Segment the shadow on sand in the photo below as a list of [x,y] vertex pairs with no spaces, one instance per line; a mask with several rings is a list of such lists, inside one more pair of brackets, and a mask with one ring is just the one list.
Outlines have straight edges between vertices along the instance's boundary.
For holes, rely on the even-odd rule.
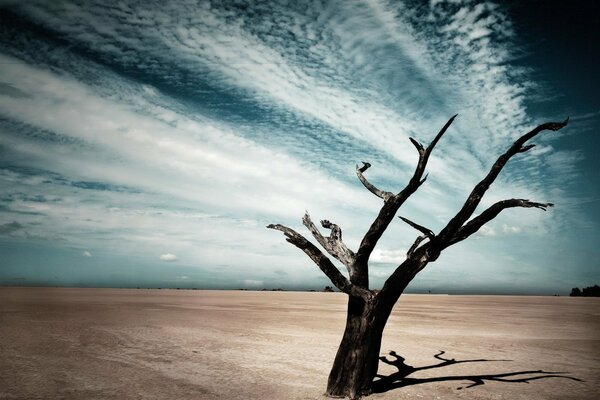
[[381,393],[408,386],[435,382],[452,381],[470,381],[471,383],[465,386],[458,387],[457,390],[483,385],[488,381],[515,383],[528,383],[535,380],[550,378],[562,378],[577,381],[583,380],[569,376],[564,372],[554,372],[539,370],[534,370],[510,372],[494,374],[441,376],[428,378],[413,378],[408,376],[418,371],[435,369],[458,364],[467,363],[501,361],[512,361],[510,360],[501,360],[475,359],[459,360],[444,358],[445,351],[441,351],[433,357],[441,362],[434,364],[421,367],[414,367],[405,363],[405,359],[393,351],[388,354],[394,359],[390,359],[386,356],[380,358],[381,361],[389,365],[396,367],[398,371],[387,376],[377,375],[378,379],[374,380],[372,387],[372,393]]

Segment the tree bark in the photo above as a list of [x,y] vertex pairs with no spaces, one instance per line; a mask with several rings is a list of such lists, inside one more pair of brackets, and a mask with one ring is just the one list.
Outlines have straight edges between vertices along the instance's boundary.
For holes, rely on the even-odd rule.
[[326,394],[331,397],[348,397],[353,400],[370,393],[372,382],[376,375],[378,367],[382,335],[387,318],[380,314],[373,302],[366,303],[362,298],[349,296],[346,325],[343,337],[339,347],[329,376]]
[[329,376],[326,395],[333,397],[348,397],[352,399],[357,399],[364,395],[370,394],[374,378],[377,374],[382,337],[385,326],[394,306],[408,284],[412,279],[429,261],[421,253],[404,261],[402,270],[404,271],[400,278],[388,281],[388,285],[367,302],[362,297],[349,296],[346,326],[343,337],[337,352],[332,369]]

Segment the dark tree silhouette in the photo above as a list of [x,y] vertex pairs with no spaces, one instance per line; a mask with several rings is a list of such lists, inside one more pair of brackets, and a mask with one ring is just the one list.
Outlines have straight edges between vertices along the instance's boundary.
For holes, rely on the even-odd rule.
[[444,249],[469,237],[507,208],[520,207],[546,209],[552,203],[539,203],[523,199],[509,199],[497,202],[475,217],[471,218],[483,196],[509,160],[516,155],[530,150],[535,145],[526,143],[541,132],[547,130],[555,131],[564,127],[569,121],[544,123],[517,139],[508,150],[497,159],[486,176],[475,186],[462,207],[438,234],[404,217],[399,217],[406,223],[421,233],[407,252],[407,259],[399,265],[378,291],[369,289],[368,268],[369,259],[377,243],[401,206],[426,180],[425,169],[433,149],[455,119],[456,114],[445,125],[426,148],[414,138],[409,138],[418,152],[419,158],[413,176],[405,187],[396,194],[378,189],[365,178],[364,173],[371,165],[365,162],[356,168],[357,177],[366,188],[384,201],[377,216],[362,239],[356,253],[348,248],[342,240],[342,231],[339,226],[327,220],[321,221],[321,226],[330,231],[329,236],[323,236],[307,212],[302,219],[304,225],[323,248],[346,267],[349,279],[345,277],[324,253],[312,243],[293,229],[279,224],[272,224],[267,227],[282,231],[288,241],[306,253],[339,290],[349,295],[348,301],[346,327],[329,376],[326,394],[333,397],[348,397],[355,399],[371,392],[373,380],[377,373],[382,334],[393,307],[409,283],[428,263],[436,260]]
[[596,285],[588,287],[582,289],[582,296],[587,297],[600,297],[600,286]]
[[573,288],[570,294],[571,297],[600,297],[600,286],[596,285],[592,286],[586,287],[581,290],[577,287]]

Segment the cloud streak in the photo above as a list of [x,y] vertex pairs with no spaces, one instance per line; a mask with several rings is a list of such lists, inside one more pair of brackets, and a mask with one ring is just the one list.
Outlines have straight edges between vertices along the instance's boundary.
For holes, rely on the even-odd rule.
[[[516,47],[513,25],[501,7],[491,2],[433,2],[417,6],[370,0],[303,4],[299,7],[255,3],[242,10],[233,3],[187,2],[147,4],[143,7],[130,3],[29,2],[5,8],[0,39],[0,112],[1,190],[0,233],[14,241],[46,237],[63,238],[67,244],[96,257],[104,251],[142,262],[151,262],[147,248],[169,248],[193,267],[207,271],[219,265],[228,267],[218,273],[227,278],[251,266],[257,275],[248,281],[276,282],[282,264],[291,281],[316,282],[318,270],[304,275],[310,263],[262,227],[270,222],[296,224],[306,208],[317,218],[330,218],[343,227],[348,243],[355,246],[378,210],[379,202],[363,190],[354,178],[353,165],[363,159],[372,163],[368,178],[386,190],[398,191],[410,175],[417,158],[408,136],[427,143],[452,113],[461,113],[430,161],[428,182],[402,210],[436,231],[444,225],[500,152],[534,123],[524,104],[534,85],[526,69],[509,66]],[[563,185],[577,175],[578,152],[557,152],[551,143],[542,139],[539,147],[506,170],[481,206],[512,196],[569,204]],[[507,212],[500,225],[492,224],[479,236],[479,243],[493,236],[544,235],[579,218],[576,206],[555,213]],[[393,226],[385,237],[373,261],[386,265],[398,264],[415,236],[403,226]],[[467,244],[461,252],[473,251]],[[543,176],[550,169],[553,178]]]

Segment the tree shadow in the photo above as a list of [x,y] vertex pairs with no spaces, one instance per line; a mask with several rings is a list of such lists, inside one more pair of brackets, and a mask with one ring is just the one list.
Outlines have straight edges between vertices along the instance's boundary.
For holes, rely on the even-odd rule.
[[532,370],[501,373],[496,374],[462,375],[443,376],[427,378],[413,378],[408,376],[418,371],[440,368],[457,364],[481,362],[506,362],[510,360],[474,359],[460,360],[444,358],[445,351],[441,351],[433,357],[441,361],[436,364],[427,365],[422,367],[414,367],[405,363],[405,359],[393,351],[388,354],[395,358],[389,360],[387,356],[379,357],[381,361],[389,365],[396,367],[398,371],[387,376],[377,375],[377,379],[373,381],[372,388],[372,393],[381,393],[408,386],[435,382],[452,381],[470,381],[471,383],[465,386],[457,387],[457,390],[483,385],[488,381],[504,382],[511,383],[528,383],[535,380],[550,378],[561,378],[576,381],[582,381],[581,379],[569,376],[564,372],[556,372],[540,370]]

